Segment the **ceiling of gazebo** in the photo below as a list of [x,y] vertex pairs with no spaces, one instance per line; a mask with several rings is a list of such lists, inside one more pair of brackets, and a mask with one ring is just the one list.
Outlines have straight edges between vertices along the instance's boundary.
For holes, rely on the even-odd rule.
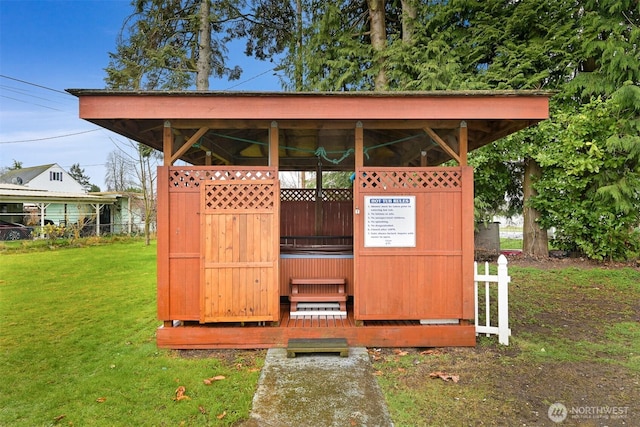
[[[355,127],[362,124],[364,136],[364,166],[419,166],[425,152],[428,165],[438,165],[452,158],[441,146],[443,141],[454,151],[458,152],[458,134],[461,123],[466,123],[468,131],[468,150],[471,151],[547,118],[549,92],[509,92],[315,93],[151,92],[122,92],[87,90],[68,90],[80,98],[80,117],[136,141],[162,151],[164,127],[171,126],[174,142],[174,152],[198,132],[202,133],[179,158],[194,165],[203,165],[209,151],[212,164],[254,166],[268,164],[268,146],[270,127],[277,123],[279,151],[279,166],[281,170],[314,170],[320,159],[324,170],[354,170]],[[435,132],[441,141],[435,141],[429,130]]]

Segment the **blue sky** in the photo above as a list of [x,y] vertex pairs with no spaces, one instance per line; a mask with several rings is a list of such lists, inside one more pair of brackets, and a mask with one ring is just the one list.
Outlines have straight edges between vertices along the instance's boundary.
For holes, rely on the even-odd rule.
[[[78,118],[78,99],[63,92],[67,88],[101,89],[105,86],[104,79],[109,60],[108,53],[115,51],[116,38],[125,19],[133,10],[129,0],[77,0],[73,1],[51,0],[0,0],[0,76],[0,126],[0,166],[10,166],[14,160],[22,162],[24,167],[56,163],[68,170],[72,164],[79,163],[93,182],[104,189],[104,164],[110,152],[117,149],[116,144],[127,142],[123,138]],[[230,65],[240,65],[244,71],[240,81],[210,80],[210,90],[280,90],[278,78],[269,71],[274,64],[244,58],[241,46],[229,53]]]

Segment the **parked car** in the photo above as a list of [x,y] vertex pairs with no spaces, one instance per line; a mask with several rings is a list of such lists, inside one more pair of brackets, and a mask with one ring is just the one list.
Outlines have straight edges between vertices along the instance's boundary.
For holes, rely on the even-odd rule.
[[22,224],[3,221],[0,220],[0,240],[10,240],[31,239],[31,234],[33,229]]

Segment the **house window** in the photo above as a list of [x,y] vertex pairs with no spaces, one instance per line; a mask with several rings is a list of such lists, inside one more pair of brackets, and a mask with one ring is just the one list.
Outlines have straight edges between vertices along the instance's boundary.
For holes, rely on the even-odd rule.
[[61,181],[63,180],[63,176],[62,172],[58,172],[50,171],[50,181]]

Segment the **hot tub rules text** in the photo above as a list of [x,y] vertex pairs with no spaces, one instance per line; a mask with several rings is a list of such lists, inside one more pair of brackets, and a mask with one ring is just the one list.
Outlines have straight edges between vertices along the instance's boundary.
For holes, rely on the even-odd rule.
[[364,247],[416,247],[416,215],[415,196],[365,196],[364,219]]

